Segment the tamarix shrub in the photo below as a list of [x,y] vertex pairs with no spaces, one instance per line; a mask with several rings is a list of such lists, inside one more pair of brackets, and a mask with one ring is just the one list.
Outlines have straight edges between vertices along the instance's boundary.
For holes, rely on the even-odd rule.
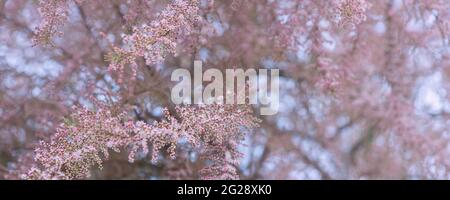
[[[450,55],[449,40],[450,4],[449,0],[284,0],[280,1],[266,0],[38,0],[2,0],[0,4],[0,177],[7,179],[398,179],[449,179],[449,100]],[[189,96],[173,100],[173,94],[180,94],[178,88],[183,88],[195,95],[195,91],[206,91],[207,97],[213,97],[213,103],[200,102]],[[189,74],[206,74],[193,83],[172,80],[173,71]],[[226,71],[245,73],[239,84],[226,87]],[[255,86],[273,99],[265,102],[253,97]],[[252,76],[253,72],[276,72],[274,77]],[[227,103],[226,95],[241,98],[241,103]],[[203,68],[196,73],[194,63],[203,62]],[[263,114],[263,108],[273,108],[269,114]]]

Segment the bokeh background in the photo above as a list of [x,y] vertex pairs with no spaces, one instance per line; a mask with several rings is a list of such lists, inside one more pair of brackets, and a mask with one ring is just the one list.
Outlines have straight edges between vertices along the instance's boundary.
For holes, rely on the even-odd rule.
[[[183,29],[173,36],[176,54],[164,52],[162,60],[154,63],[140,57],[136,58],[136,68],[125,67],[123,71],[110,70],[111,58],[107,59],[114,47],[127,47],[123,36],[135,33],[135,28],[162,19],[157,15],[173,1],[145,0],[96,0],[88,1],[52,0],[44,1],[22,0],[0,0],[0,178],[17,180],[34,162],[34,150],[40,140],[48,140],[76,104],[95,110],[94,100],[108,102],[126,110],[133,119],[151,123],[163,119],[163,107],[174,108],[170,98],[170,89],[175,83],[170,81],[171,72],[178,68],[193,70],[193,60],[203,60],[203,68],[280,68],[280,109],[278,114],[271,116],[257,116],[263,121],[247,135],[239,150],[243,155],[237,167],[240,179],[450,179],[449,113],[450,50],[449,45],[450,0],[306,0],[302,1],[290,0],[199,0],[197,4],[199,18],[187,35]],[[171,159],[163,155],[159,163],[152,163],[148,157],[143,157],[130,164],[124,151],[111,154],[101,170],[94,168],[91,179],[196,179],[203,161],[190,151],[184,159]],[[60,13],[54,19],[60,19],[48,45],[36,39],[36,32],[44,20],[39,10],[48,2],[54,2],[67,7],[50,7]],[[255,112],[260,106],[254,105]]]

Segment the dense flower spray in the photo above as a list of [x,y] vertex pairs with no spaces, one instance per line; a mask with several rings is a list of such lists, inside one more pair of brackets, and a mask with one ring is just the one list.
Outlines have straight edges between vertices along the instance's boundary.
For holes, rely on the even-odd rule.
[[116,151],[128,143],[127,139],[129,138],[134,124],[125,118],[125,113],[121,113],[116,116],[104,107],[99,109],[98,112],[91,112],[84,108],[74,107],[74,113],[62,123],[55,134],[48,143],[43,141],[39,145],[35,151],[35,159],[42,168],[34,167],[23,177],[29,179],[77,179],[89,177],[91,167],[95,165],[102,167],[102,158],[108,158],[110,148]]
[[[39,11],[42,17],[42,21],[35,31],[35,35],[33,41],[35,45],[39,44],[46,45],[53,45],[52,40],[54,36],[60,36],[63,34],[60,30],[61,26],[65,23],[68,18],[69,0],[39,0]],[[81,4],[85,0],[74,0],[74,2]]]
[[29,179],[79,179],[89,177],[91,168],[96,165],[101,169],[103,160],[108,158],[110,149],[117,152],[130,146],[129,161],[134,162],[136,153],[141,149],[142,156],[151,152],[151,162],[156,163],[161,149],[166,148],[170,158],[176,159],[176,145],[184,139],[193,150],[198,152],[204,160],[213,163],[206,166],[201,173],[204,179],[239,179],[235,168],[239,163],[240,154],[237,149],[243,138],[245,132],[242,128],[249,130],[258,126],[259,120],[253,116],[250,108],[245,106],[223,105],[215,104],[196,107],[182,106],[175,108],[180,119],[178,120],[165,109],[166,120],[149,125],[142,121],[134,122],[127,118],[126,113],[113,113],[105,106],[100,107],[95,113],[83,108],[75,107],[72,115],[64,121],[48,143],[42,141],[35,151],[35,158],[38,164],[30,169],[22,178]]
[[192,31],[194,25],[201,19],[198,13],[198,0],[176,0],[168,6],[163,11],[158,14],[157,19],[149,23],[133,27],[133,34],[123,36],[124,48],[114,47],[112,52],[108,55],[107,60],[111,62],[109,69],[114,71],[118,71],[121,78],[125,67],[129,64],[135,76],[137,70],[136,57],[144,57],[147,65],[151,65],[163,61],[165,56],[169,53],[172,54],[176,54],[176,48],[177,44],[184,35],[189,35]]

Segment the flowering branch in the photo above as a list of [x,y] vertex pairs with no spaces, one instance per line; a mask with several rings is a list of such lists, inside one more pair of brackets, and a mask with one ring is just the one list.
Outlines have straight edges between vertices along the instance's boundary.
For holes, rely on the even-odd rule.
[[[61,26],[67,21],[68,15],[69,0],[39,0],[39,12],[42,18],[42,21],[35,31],[35,35],[32,42],[36,45],[40,44],[45,45],[52,45],[52,38],[56,35],[62,35],[62,33],[57,29]],[[76,3],[81,3],[85,0],[75,0]]]
[[121,148],[130,147],[129,161],[133,162],[138,149],[142,149],[143,156],[149,153],[148,145],[152,147],[152,163],[157,161],[160,150],[166,147],[171,159],[175,158],[177,144],[185,139],[190,146],[199,153],[204,160],[213,163],[204,168],[201,172],[202,179],[234,179],[238,178],[235,167],[238,162],[239,154],[237,147],[243,139],[244,133],[243,128],[249,129],[258,126],[259,120],[252,116],[252,111],[249,107],[232,105],[208,105],[195,107],[180,106],[175,108],[181,120],[170,115],[166,109],[165,113],[166,119],[153,125],[149,125],[140,121],[135,123],[126,117],[125,113],[114,115],[105,107],[93,112],[80,108],[74,108],[75,112],[60,127],[49,143],[41,142],[40,146],[35,150],[35,159],[43,168],[33,167],[22,178],[29,179],[80,179],[89,177],[91,168],[96,165],[102,168],[102,160],[108,158],[108,150],[120,151]]
[[62,25],[67,20],[68,10],[67,12],[68,7],[67,0],[39,0],[39,11],[42,17],[42,21],[36,31],[33,41],[36,44],[41,44],[48,45],[52,43],[52,37],[56,35],[61,35],[61,32],[58,31],[58,27]]
[[123,40],[126,46],[125,48],[114,47],[112,52],[107,55],[106,60],[111,62],[109,68],[111,71],[119,71],[119,83],[121,80],[125,66],[129,64],[135,76],[137,69],[137,65],[135,61],[135,57],[144,57],[147,65],[153,64],[162,61],[168,53],[176,54],[176,48],[179,38],[184,35],[189,35],[192,31],[194,24],[201,18],[198,14],[198,0],[175,0],[165,8],[162,12],[158,14],[157,19],[147,24],[133,28],[133,34],[124,36]]

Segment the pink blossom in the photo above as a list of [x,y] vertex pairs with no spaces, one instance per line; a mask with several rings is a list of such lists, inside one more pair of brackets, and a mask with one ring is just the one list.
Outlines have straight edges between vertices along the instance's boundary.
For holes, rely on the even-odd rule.
[[367,17],[366,13],[369,8],[370,8],[371,4],[366,0],[337,0],[336,2],[338,10],[338,16],[340,19],[340,23],[346,25],[346,24],[357,25],[364,21],[366,21]]
[[[74,107],[74,113],[60,127],[49,143],[42,142],[36,150],[35,159],[43,166],[42,170],[34,167],[23,176],[28,179],[77,179],[89,177],[91,168],[96,164],[101,170],[103,161],[109,157],[109,149],[116,151],[130,146],[129,161],[134,162],[136,155],[141,148],[143,156],[150,152],[149,147],[151,145],[151,162],[156,163],[161,149],[166,148],[170,158],[175,159],[176,155],[176,147],[181,138],[187,138],[189,143],[194,150],[199,151],[204,159],[215,162],[212,166],[207,166],[202,172],[204,178],[230,178],[237,179],[238,175],[233,167],[237,165],[240,157],[237,148],[245,133],[239,129],[244,128],[250,129],[257,126],[258,120],[251,115],[251,110],[242,106],[216,105],[211,106],[189,107],[176,107],[177,113],[180,117],[180,121],[172,117],[166,109],[165,113],[166,119],[153,125],[149,125],[140,121],[132,124],[129,120],[126,124],[122,123],[128,120],[125,113],[112,114],[107,107],[102,107],[96,112],[92,112],[85,109]],[[217,166],[228,166],[224,169]]]
[[198,14],[198,0],[175,0],[162,11],[158,14],[156,19],[148,24],[144,24],[133,27],[133,33],[130,35],[126,35],[122,38],[126,46],[122,48],[115,47],[108,57],[108,59],[111,63],[109,69],[112,70],[119,70],[120,77],[123,72],[124,67],[129,64],[135,75],[136,70],[135,57],[144,57],[147,65],[151,65],[162,61],[167,54],[176,54],[176,46],[180,39],[185,35],[189,35],[193,30],[195,23],[201,18]]

